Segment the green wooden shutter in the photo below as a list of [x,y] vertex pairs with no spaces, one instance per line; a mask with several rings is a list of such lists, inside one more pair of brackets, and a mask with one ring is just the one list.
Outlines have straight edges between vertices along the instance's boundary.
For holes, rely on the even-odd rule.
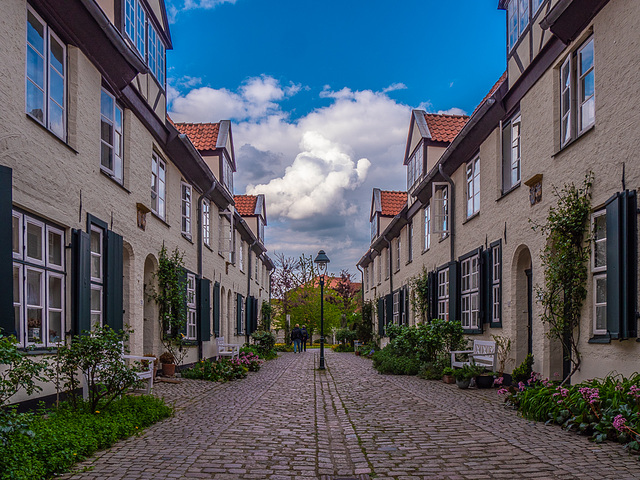
[[429,294],[428,313],[428,320],[430,321],[437,318],[437,272],[433,271],[428,273],[428,290]]
[[105,285],[105,323],[110,326],[113,330],[118,331],[123,330],[123,237],[111,231],[107,230],[106,234]]
[[[502,328],[502,299],[501,301],[502,293],[502,250],[501,239],[491,244],[490,253],[487,258],[488,258],[487,271],[488,284],[487,302],[488,300],[487,314],[492,328]],[[493,255],[497,255],[497,259],[499,266],[499,271],[500,281],[499,285],[500,291],[498,301],[498,314],[499,316],[497,322],[493,317],[493,284],[494,280],[493,275]]]
[[77,334],[91,331],[91,294],[90,279],[91,265],[90,242],[90,235],[82,230],[72,230],[72,320],[73,324],[72,333]]
[[617,194],[606,202],[606,227],[607,243],[606,248],[607,270],[607,325],[610,337],[614,339],[625,339],[637,336],[637,204],[636,191],[626,191]]
[[243,299],[242,295],[238,293],[237,295],[236,308],[236,334],[240,335],[242,331],[242,311]]
[[460,308],[460,286],[458,262],[454,261],[449,263],[449,320],[457,321],[461,321]]
[[4,166],[0,166],[0,225],[5,225],[0,231],[0,332],[11,334],[15,332],[16,326],[14,315],[13,298],[13,282],[12,237],[12,170]]
[[385,325],[391,324],[393,320],[393,293],[391,293],[385,296]]
[[382,297],[378,299],[378,307],[377,311],[378,323],[378,333],[380,337],[383,337],[385,333],[384,330],[384,298]]
[[251,330],[252,326],[251,322],[252,314],[252,296],[251,298],[250,296],[246,298],[245,303],[245,334],[247,334],[248,335],[252,333]]
[[252,300],[253,301],[252,310],[252,333],[258,330],[258,318],[259,314],[258,303],[258,299],[254,297]]
[[409,295],[409,290],[407,285],[403,289],[404,302],[403,303],[404,319],[404,323],[405,325],[409,325],[410,308]]
[[211,337],[211,296],[210,291],[211,281],[205,278],[197,278],[196,281],[197,287],[196,291],[197,297],[197,320],[199,329],[199,341],[209,341]]
[[186,338],[187,330],[186,326],[187,316],[187,271],[184,267],[180,267],[179,278],[181,287],[182,285],[184,302],[181,306],[182,310],[182,317],[183,321],[177,333],[185,336]]
[[214,330],[214,334],[216,337],[220,336],[220,283],[215,281],[213,291],[213,308]]
[[492,268],[491,255],[491,249],[489,248],[480,253],[479,290],[480,312],[480,324],[489,323],[491,322],[491,293],[492,289],[491,282],[491,272]]

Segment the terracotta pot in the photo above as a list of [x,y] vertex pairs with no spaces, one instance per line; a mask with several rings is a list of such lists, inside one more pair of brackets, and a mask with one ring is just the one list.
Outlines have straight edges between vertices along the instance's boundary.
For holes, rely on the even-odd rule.
[[443,375],[442,380],[443,382],[447,384],[451,384],[456,383],[456,382],[455,378],[451,375]]
[[162,364],[162,367],[163,375],[171,377],[175,375],[176,364]]

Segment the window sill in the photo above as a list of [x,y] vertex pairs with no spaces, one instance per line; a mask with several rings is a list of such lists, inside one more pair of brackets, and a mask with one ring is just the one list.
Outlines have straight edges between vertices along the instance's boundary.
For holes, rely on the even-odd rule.
[[463,329],[463,333],[466,334],[472,335],[481,334],[483,333],[483,331],[479,329]]
[[610,335],[606,334],[596,334],[598,335],[593,335],[588,341],[588,343],[593,344],[609,344],[611,343],[611,339]]
[[501,193],[501,195],[495,200],[498,201],[499,201],[506,197],[507,195],[516,190],[521,186],[521,182],[518,182],[518,183],[507,190]]
[[430,247],[425,249],[420,253],[423,254],[427,253],[430,249]]
[[562,146],[552,154],[553,159],[554,158],[563,152],[568,148],[576,143],[592,131],[595,130],[595,123],[589,127],[582,132],[574,138],[569,141],[569,142]]
[[480,215],[480,211],[478,211],[473,214],[465,219],[462,223],[463,225],[467,223],[473,219],[479,216]]
[[213,253],[215,251],[210,247],[212,246],[205,244],[207,243],[203,243],[203,244],[209,251]]
[[124,190],[127,194],[131,194],[131,191],[128,189],[120,182],[110,174],[102,169],[101,167],[100,170],[101,174],[108,178],[108,179],[114,183],[119,187]]
[[188,235],[183,232],[181,232],[182,237],[186,240],[193,245],[194,243],[190,235]]
[[53,354],[57,352],[57,347],[45,347],[39,346],[34,348],[32,347],[19,347],[18,349],[26,355],[31,356],[44,355]]
[[166,220],[159,216],[154,212],[152,211],[150,212],[153,217],[154,217],[168,228],[170,228],[170,226],[166,221]]
[[31,115],[25,112],[26,117],[31,121],[50,135],[57,141],[66,147],[74,153],[79,155],[79,152],[69,144],[69,143],[58,136],[46,127]]
[[449,234],[448,232],[445,236],[441,237],[438,241],[440,243],[444,241],[449,238]]

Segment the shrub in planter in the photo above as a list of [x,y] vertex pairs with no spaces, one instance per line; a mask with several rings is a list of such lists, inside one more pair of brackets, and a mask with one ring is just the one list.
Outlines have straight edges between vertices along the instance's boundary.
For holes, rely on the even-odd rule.
[[442,379],[444,383],[450,384],[455,383],[455,377],[454,379],[453,373],[454,369],[451,367],[445,367],[442,372]]
[[534,362],[534,358],[532,354],[528,354],[520,365],[513,370],[512,375],[513,383],[517,384],[520,382],[525,382],[531,378],[532,371],[532,367]]
[[466,365],[461,368],[454,370],[453,375],[459,388],[467,388],[470,384],[471,379],[484,372],[484,368],[476,365]]

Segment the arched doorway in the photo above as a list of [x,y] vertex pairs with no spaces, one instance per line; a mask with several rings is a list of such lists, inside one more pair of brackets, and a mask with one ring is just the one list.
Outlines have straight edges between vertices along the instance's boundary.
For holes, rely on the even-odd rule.
[[525,245],[521,245],[516,248],[512,264],[512,293],[515,317],[515,355],[516,365],[519,365],[524,359],[528,353],[533,353],[534,342],[533,333],[533,310],[532,306],[533,298],[533,277],[531,255],[529,248]]
[[144,303],[143,328],[143,347],[144,353],[157,353],[155,349],[159,336],[157,308],[154,300],[150,296],[155,290],[155,281],[154,272],[156,272],[158,263],[155,257],[151,254],[145,259],[144,270],[143,303]]

